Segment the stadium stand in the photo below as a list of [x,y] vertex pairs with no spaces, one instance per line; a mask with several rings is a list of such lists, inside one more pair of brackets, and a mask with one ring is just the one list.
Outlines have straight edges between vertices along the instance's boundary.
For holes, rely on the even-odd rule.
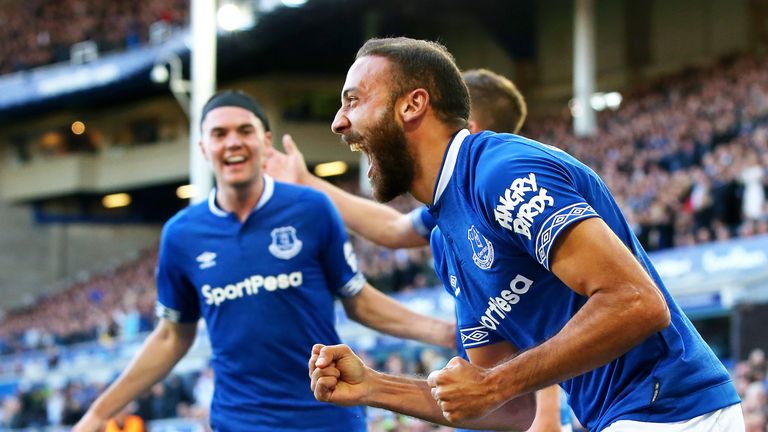
[[137,48],[149,42],[150,28],[153,24],[160,22],[172,27],[182,26],[188,22],[189,1],[185,0],[133,1],[122,1],[101,2],[93,0],[71,0],[52,2],[36,0],[21,2],[0,2],[0,74],[22,71],[34,67],[71,60],[71,46],[88,41],[94,42],[98,53]]
[[[546,142],[565,143],[564,148],[597,169],[620,200],[645,245],[652,250],[682,247],[768,233],[768,213],[765,200],[768,159],[768,63],[767,58],[746,56],[729,60],[709,69],[692,71],[660,81],[652,88],[627,98],[620,111],[603,113],[600,122],[604,127],[594,138],[582,139],[572,136],[567,116],[530,121],[527,134]],[[6,380],[0,391],[5,395],[0,426],[9,428],[72,424],[118,369],[106,367],[99,379],[71,374],[58,381],[43,378],[69,364],[127,358],[153,320],[155,251],[145,251],[138,259],[42,298],[28,309],[10,312],[0,323],[1,375],[35,377],[39,380]],[[435,284],[428,250],[385,250],[356,237],[354,241],[363,269],[376,286],[398,294],[408,304],[408,294],[417,293],[416,307],[424,307],[423,292],[440,293],[440,288],[429,288]],[[146,420],[173,418],[204,419],[212,385],[210,369],[204,368],[205,348],[200,348],[193,366],[156,386],[137,403],[136,413]],[[451,354],[375,338],[351,330],[346,335],[367,353],[366,361],[390,372],[422,372],[437,368]],[[754,349],[747,360],[735,363],[733,374],[744,403],[749,430],[766,430],[766,361],[762,350]],[[372,430],[427,430],[426,424],[385,412],[371,411]],[[405,212],[417,204],[412,199],[400,198],[391,205]],[[354,181],[342,185],[356,192]],[[440,299],[425,303],[436,309]],[[436,313],[450,314],[450,308]]]
[[768,159],[768,58],[748,56],[726,60],[711,68],[687,72],[661,81],[651,90],[626,98],[619,112],[604,111],[600,119],[601,128],[593,138],[577,138],[571,133],[568,115],[529,123],[526,134],[542,141],[559,145],[600,173],[614,194],[622,199],[623,209],[635,226],[636,233],[648,251],[768,232],[765,192],[768,181],[765,171]]
[[[667,78],[625,97],[620,110],[601,112],[597,136],[577,139],[571,132],[571,114],[531,120],[524,134],[560,146],[597,170],[616,194],[646,249],[684,254],[696,245],[745,245],[732,240],[768,235],[768,57],[747,55],[729,58],[710,68],[692,69]],[[107,272],[99,272],[42,297],[26,308],[9,312],[0,321],[0,429],[31,428],[73,424],[130,357],[154,321],[154,267],[156,256],[153,246],[138,257]],[[188,0],[126,1],[67,0],[54,2],[35,0],[20,2],[0,1],[0,74],[24,71],[37,66],[72,60],[72,45],[92,41],[98,53],[134,49],[151,42],[152,25],[182,26],[188,21]],[[188,359],[167,382],[158,384],[132,407],[138,415],[152,423],[152,430],[202,430],[212,393],[212,371],[205,366],[208,353],[204,327]],[[355,237],[354,242],[364,272],[375,286],[398,296],[413,307],[441,314],[451,314],[436,287],[428,250],[385,250]],[[340,323],[345,339],[363,349],[365,361],[390,373],[426,372],[442,366],[452,354],[376,337],[352,327],[340,316]],[[743,404],[748,431],[765,431],[768,412],[765,351],[744,347],[747,357],[712,345],[729,365]],[[371,431],[405,431],[448,430],[373,409],[369,413]],[[129,128],[126,139],[113,138],[113,142],[153,143],[178,134],[179,127],[139,122]],[[54,158],[68,152],[100,153],[104,150],[91,144],[62,150],[54,146],[26,156]],[[403,212],[415,207],[416,201],[401,198],[392,204]],[[348,190],[357,191],[354,181],[344,185]]]

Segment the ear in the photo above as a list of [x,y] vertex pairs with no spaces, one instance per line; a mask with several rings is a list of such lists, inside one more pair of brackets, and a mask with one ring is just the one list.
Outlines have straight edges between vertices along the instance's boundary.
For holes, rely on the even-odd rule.
[[271,132],[272,131],[266,131],[265,134],[264,145],[265,143],[265,149],[268,149],[273,147],[273,136]]
[[472,135],[473,134],[480,132],[482,130],[475,120],[470,119],[468,122],[468,129]]
[[411,123],[419,120],[424,117],[428,110],[430,102],[429,92],[422,88],[417,88],[402,97],[398,107],[399,113],[404,123]]

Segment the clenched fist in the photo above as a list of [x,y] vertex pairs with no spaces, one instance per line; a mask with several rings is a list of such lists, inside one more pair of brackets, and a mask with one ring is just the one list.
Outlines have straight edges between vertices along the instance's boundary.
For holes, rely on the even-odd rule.
[[479,418],[496,409],[505,401],[498,396],[499,392],[492,380],[488,370],[474,365],[458,357],[453,357],[443,369],[434,371],[428,376],[428,383],[431,388],[431,393],[447,420],[455,422]]
[[311,379],[311,388],[317,400],[344,406],[365,404],[369,393],[368,380],[372,371],[364,365],[360,358],[356,356],[348,346],[344,345],[326,346],[317,343],[313,348],[309,363],[309,372]]

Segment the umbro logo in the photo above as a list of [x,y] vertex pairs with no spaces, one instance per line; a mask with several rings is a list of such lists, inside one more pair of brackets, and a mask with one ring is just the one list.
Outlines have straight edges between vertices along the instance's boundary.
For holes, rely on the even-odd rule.
[[199,264],[199,269],[206,269],[212,267],[216,265],[216,260],[217,254],[213,252],[207,251],[200,254],[196,259]]
[[462,345],[466,348],[485,344],[490,341],[489,337],[489,333],[487,329],[481,326],[477,327],[460,329],[461,339]]

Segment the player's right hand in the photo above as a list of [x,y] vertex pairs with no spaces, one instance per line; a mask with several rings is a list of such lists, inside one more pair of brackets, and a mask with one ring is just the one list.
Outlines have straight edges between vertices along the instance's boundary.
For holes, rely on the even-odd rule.
[[313,346],[312,353],[309,363],[309,371],[311,378],[311,388],[317,400],[347,406],[365,404],[369,389],[368,381],[370,372],[359,357],[357,357],[349,347],[345,345],[328,346],[317,344]]
[[268,147],[265,160],[264,158],[263,167],[266,173],[278,181],[296,184],[305,184],[307,178],[310,174],[303,155],[298,149],[294,141],[290,135],[287,134],[282,137],[282,142],[285,153],[283,153],[273,147]]
[[78,421],[71,431],[74,432],[103,432],[106,428],[107,421],[96,416],[89,411]]

